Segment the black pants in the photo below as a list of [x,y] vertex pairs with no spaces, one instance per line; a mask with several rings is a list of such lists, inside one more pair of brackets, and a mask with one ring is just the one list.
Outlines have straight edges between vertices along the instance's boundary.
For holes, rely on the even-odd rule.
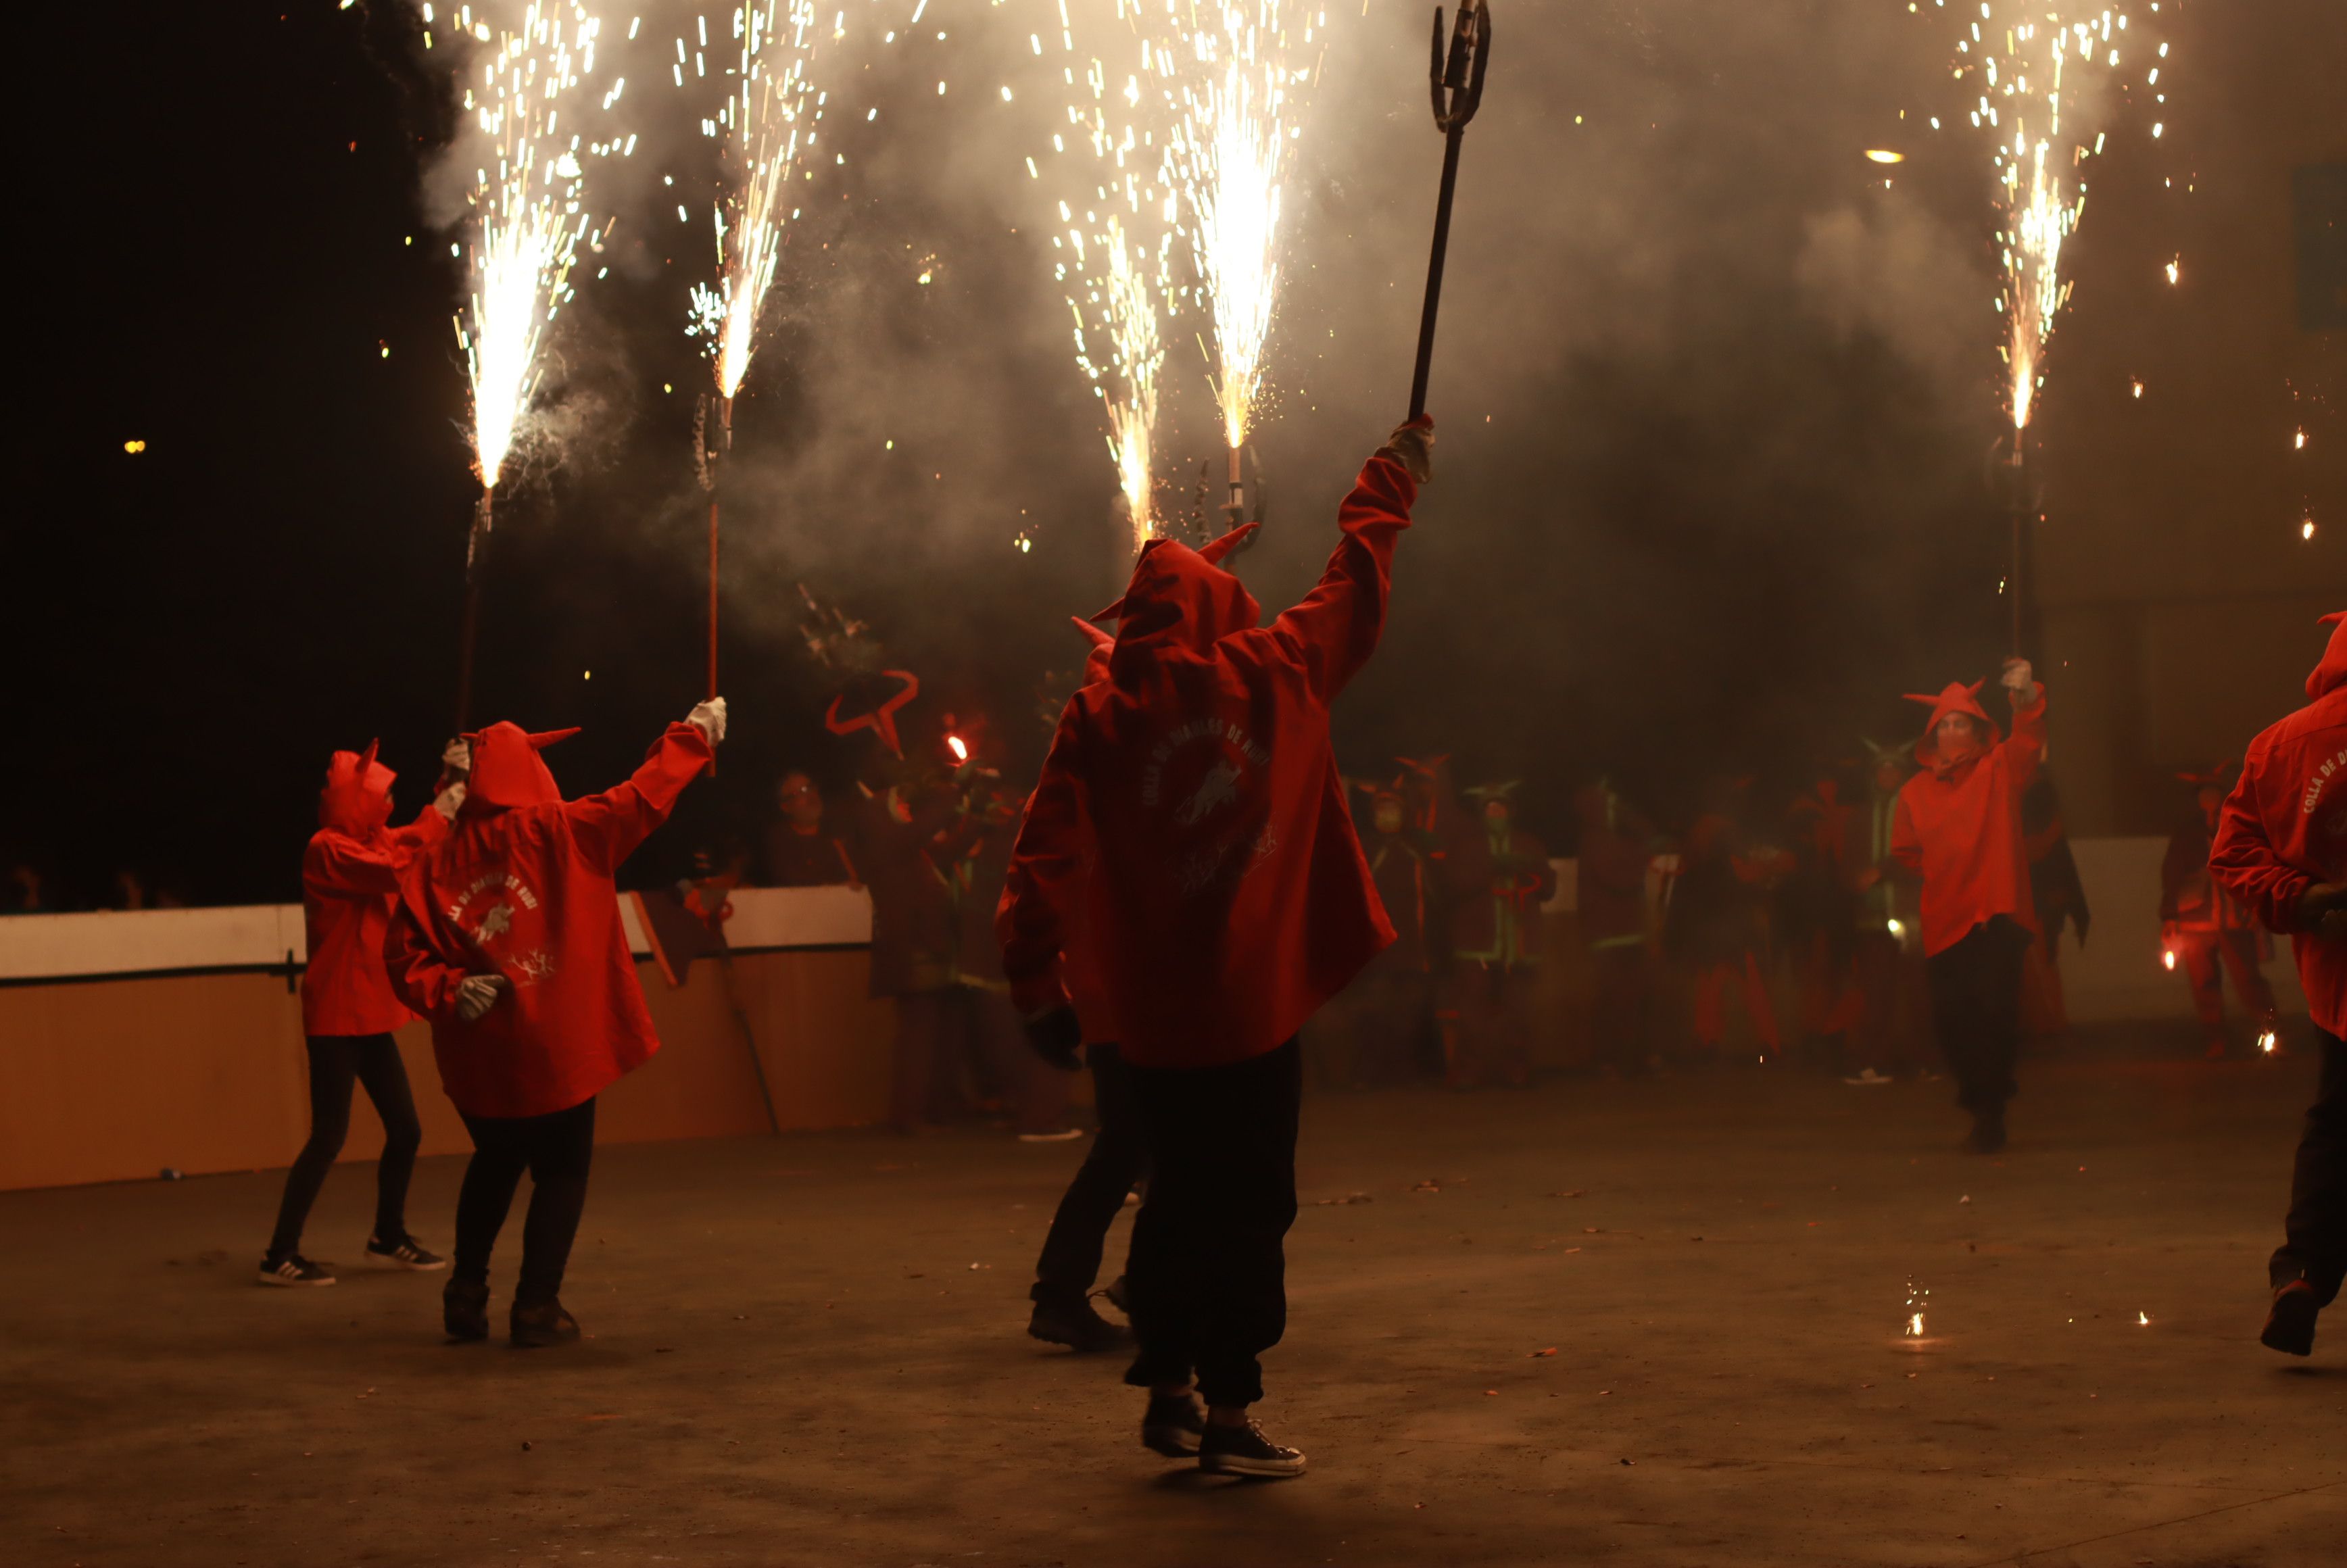
[[453,1278],[477,1284],[487,1283],[490,1255],[525,1168],[530,1174],[534,1189],[525,1222],[521,1270],[513,1300],[516,1307],[540,1307],[557,1298],[583,1210],[592,1154],[596,1101],[592,1098],[559,1112],[524,1118],[463,1117],[477,1149],[463,1179],[458,1203]]
[[2318,1030],[2323,1056],[2317,1096],[2309,1112],[2296,1157],[2285,1244],[2270,1258],[2270,1280],[2275,1288],[2301,1276],[2312,1284],[2324,1306],[2336,1298],[2347,1272],[2347,1041]]
[[1958,1085],[1958,1104],[1978,1115],[1997,1115],[2016,1091],[2014,1071],[2019,1045],[2022,969],[2029,934],[2015,922],[2001,916],[1974,929],[1952,947],[1927,958],[1927,977],[1934,1030],[1946,1062]]
[[1133,1187],[1148,1171],[1147,1143],[1132,1076],[1114,1043],[1088,1045],[1085,1058],[1092,1079],[1100,1132],[1059,1204],[1041,1250],[1031,1300],[1070,1303],[1083,1300],[1098,1277],[1107,1233]]
[[363,1084],[385,1130],[385,1143],[378,1163],[375,1236],[394,1245],[405,1235],[404,1205],[422,1134],[403,1062],[390,1033],[364,1036],[313,1036],[307,1039],[312,1122],[309,1138],[289,1171],[269,1252],[279,1259],[298,1251],[309,1212],[347,1137],[354,1081]]
[[1125,1381],[1145,1387],[1181,1382],[1194,1373],[1201,1396],[1212,1406],[1245,1406],[1263,1398],[1258,1356],[1283,1337],[1286,1317],[1284,1239],[1296,1216],[1295,1157],[1302,1090],[1301,1046],[1293,1039],[1275,1050],[1235,1064],[1204,1069],[1130,1068],[1152,1163],[1149,1189],[1136,1221],[1128,1273],[1138,1354]]

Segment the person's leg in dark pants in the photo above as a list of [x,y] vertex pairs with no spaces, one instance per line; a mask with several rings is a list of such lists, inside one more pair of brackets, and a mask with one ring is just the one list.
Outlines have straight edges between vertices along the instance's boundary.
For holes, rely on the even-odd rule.
[[373,1239],[392,1249],[406,1238],[405,1204],[422,1134],[403,1061],[392,1035],[381,1034],[355,1041],[354,1071],[384,1127],[384,1143],[377,1170],[377,1205]]
[[1958,1085],[1958,1103],[1973,1115],[1973,1147],[1988,1153],[2003,1146],[2004,1106],[2015,1091],[2014,1070],[2018,1055],[2021,973],[2027,932],[2001,917],[1975,929],[1953,946],[1930,958],[1928,970],[1933,1024],[1950,1070]]
[[522,1130],[531,1119],[483,1118],[466,1115],[463,1119],[476,1148],[461,1183],[457,1206],[452,1281],[486,1286],[491,1254],[529,1159]]
[[522,1261],[512,1306],[512,1333],[516,1344],[549,1345],[576,1338],[578,1327],[557,1299],[584,1205],[592,1151],[596,1102],[591,1099],[561,1112],[527,1118],[464,1117],[477,1147],[459,1195],[456,1266],[446,1296],[450,1333],[461,1338],[485,1335],[488,1259],[524,1169],[533,1177],[533,1194],[524,1224]]
[[[308,1214],[347,1136],[351,1099],[361,1040],[354,1037],[313,1037],[307,1040],[311,1126],[308,1140],[289,1170],[268,1254],[262,1264],[263,1276],[272,1276],[281,1264],[296,1257]],[[302,1283],[332,1283],[331,1274]]]
[[524,1226],[523,1257],[514,1300],[518,1311],[555,1305],[582,1215],[591,1164],[597,1102],[592,1097],[575,1107],[532,1120],[528,1155],[533,1193]]
[[1057,1208],[1039,1258],[1029,1333],[1036,1337],[1085,1350],[1102,1349],[1127,1342],[1128,1336],[1092,1309],[1088,1297],[1101,1268],[1106,1235],[1133,1186],[1148,1170],[1148,1149],[1130,1074],[1114,1043],[1095,1043],[1085,1049],[1092,1081],[1099,1132]]
[[[1194,1070],[1135,1069],[1133,1076],[1153,1157],[1149,1192],[1136,1224],[1131,1274],[1138,1357],[1126,1379],[1163,1396],[1185,1385],[1194,1370],[1209,1414],[1201,1461],[1245,1473],[1296,1473],[1302,1456],[1270,1444],[1247,1425],[1245,1409],[1262,1398],[1259,1356],[1285,1334],[1284,1238],[1296,1215],[1295,1151],[1302,1090],[1301,1046],[1293,1040],[1273,1051],[1231,1066]],[[1228,1457],[1245,1451],[1260,1457],[1265,1468],[1241,1471]]]

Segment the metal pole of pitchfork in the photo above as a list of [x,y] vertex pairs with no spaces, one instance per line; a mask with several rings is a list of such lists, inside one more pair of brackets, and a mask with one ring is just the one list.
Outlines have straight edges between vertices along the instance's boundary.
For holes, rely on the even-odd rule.
[[1446,56],[1442,8],[1435,8],[1431,48],[1430,87],[1435,126],[1447,138],[1409,407],[1412,421],[1424,415],[1463,131],[1479,109],[1489,63],[1492,34],[1489,9],[1483,0],[1460,0]]

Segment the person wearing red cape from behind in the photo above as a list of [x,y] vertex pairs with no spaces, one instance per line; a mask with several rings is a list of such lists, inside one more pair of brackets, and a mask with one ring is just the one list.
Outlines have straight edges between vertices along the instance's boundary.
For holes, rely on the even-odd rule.
[[1921,915],[1932,1017],[1942,1051],[1959,1087],[1958,1102],[1974,1119],[1967,1144],[1976,1152],[1993,1153],[2006,1144],[2005,1106],[2016,1091],[2024,951],[2038,931],[2027,867],[2021,800],[2042,764],[2045,740],[2045,693],[2025,660],[2007,660],[2001,678],[2014,712],[2014,733],[2005,739],[1978,702],[1979,684],[1952,683],[1935,696],[1908,696],[1932,710],[1915,754],[1922,767],[1901,789],[1893,824],[1891,856],[1903,869],[1921,877]]
[[440,785],[432,802],[407,825],[391,830],[393,771],[377,762],[375,742],[363,753],[333,752],[320,800],[320,826],[304,850],[302,876],[308,960],[301,985],[312,1116],[310,1136],[287,1174],[272,1242],[259,1266],[259,1283],[284,1287],[334,1285],[333,1271],[300,1254],[300,1243],[309,1212],[347,1136],[354,1082],[364,1085],[385,1132],[378,1166],[376,1217],[364,1251],[370,1262],[420,1271],[437,1270],[446,1261],[423,1248],[405,1228],[405,1201],[422,1133],[407,1077],[392,1033],[413,1017],[395,997],[384,965],[383,944],[402,874],[416,856],[443,839],[465,796],[468,753],[461,741],[447,747]]
[[2274,1296],[2260,1342],[2284,1354],[2310,1355],[2318,1312],[2336,1298],[2347,1271],[2347,610],[2322,618],[2333,629],[2324,654],[2305,683],[2309,704],[2260,733],[2250,745],[2239,778],[2220,811],[2209,861],[2212,874],[2224,891],[2245,903],[2269,929],[2289,933],[2321,1054],[2319,1085],[2297,1152],[2284,1242],[2269,1261]]
[[586,1196],[598,1093],[659,1050],[623,930],[614,878],[618,866],[668,815],[686,785],[707,770],[725,730],[725,702],[713,697],[669,727],[626,784],[566,803],[538,752],[576,731],[532,734],[502,722],[472,736],[470,788],[453,835],[407,871],[385,942],[385,963],[401,1000],[430,1021],[441,1081],[476,1145],[458,1195],[455,1265],[444,1295],[444,1324],[454,1339],[487,1337],[489,1255],[525,1169],[534,1181],[508,1329],[516,1346],[549,1346],[575,1340],[580,1330],[558,1296]]
[[1295,1152],[1302,1085],[1299,1028],[1393,939],[1349,813],[1329,733],[1329,707],[1374,651],[1385,621],[1392,553],[1431,461],[1431,422],[1414,420],[1369,458],[1338,515],[1343,536],[1315,590],[1268,626],[1238,579],[1174,540],[1143,547],[1124,596],[1109,612],[1120,624],[1105,682],[1079,690],[1064,710],[1018,838],[998,921],[1006,974],[1039,1050],[1065,1057],[1084,1032],[1063,978],[1066,932],[1080,925],[1118,1030],[1149,1138],[1152,1178],[1136,1225],[1128,1277],[1138,1353],[1126,1381],[1151,1390],[1141,1433],[1145,1446],[1225,1475],[1301,1474],[1305,1456],[1267,1438],[1247,1411],[1263,1396],[1259,1354],[1281,1339],[1286,1319],[1283,1239],[1296,1214]]

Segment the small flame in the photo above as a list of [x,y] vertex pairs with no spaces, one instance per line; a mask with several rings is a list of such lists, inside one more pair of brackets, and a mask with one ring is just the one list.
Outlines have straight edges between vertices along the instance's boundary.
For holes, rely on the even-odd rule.
[[1891,165],[1903,162],[1906,155],[1893,150],[1876,149],[1866,149],[1864,156],[1870,160],[1879,164]]
[[1924,1333],[1924,1315],[1919,1311],[1910,1315],[1904,1337],[1922,1337]]
[[948,735],[947,743],[958,762],[967,762],[969,754],[967,743],[958,735]]
[[2150,1321],[2147,1313],[2139,1310],[2137,1320],[2139,1326],[2148,1326]]
[[2177,967],[2177,955],[2172,948],[2163,951],[2162,959],[2164,968],[2172,972]]
[[1904,927],[1901,921],[1892,917],[1886,922],[1887,932],[1895,938],[1902,937],[1904,933]]
[[2272,1054],[2277,1050],[2279,1042],[2277,1034],[2273,1031],[2268,1030],[2260,1033],[2258,1042],[2260,1051],[2267,1054]]
[[2316,531],[2316,523],[2310,517],[2301,522],[2301,539],[2310,541],[2314,538]]
[[2165,270],[2167,280],[2171,285],[2175,285],[2179,282],[2180,271],[2180,257],[2166,263]]

